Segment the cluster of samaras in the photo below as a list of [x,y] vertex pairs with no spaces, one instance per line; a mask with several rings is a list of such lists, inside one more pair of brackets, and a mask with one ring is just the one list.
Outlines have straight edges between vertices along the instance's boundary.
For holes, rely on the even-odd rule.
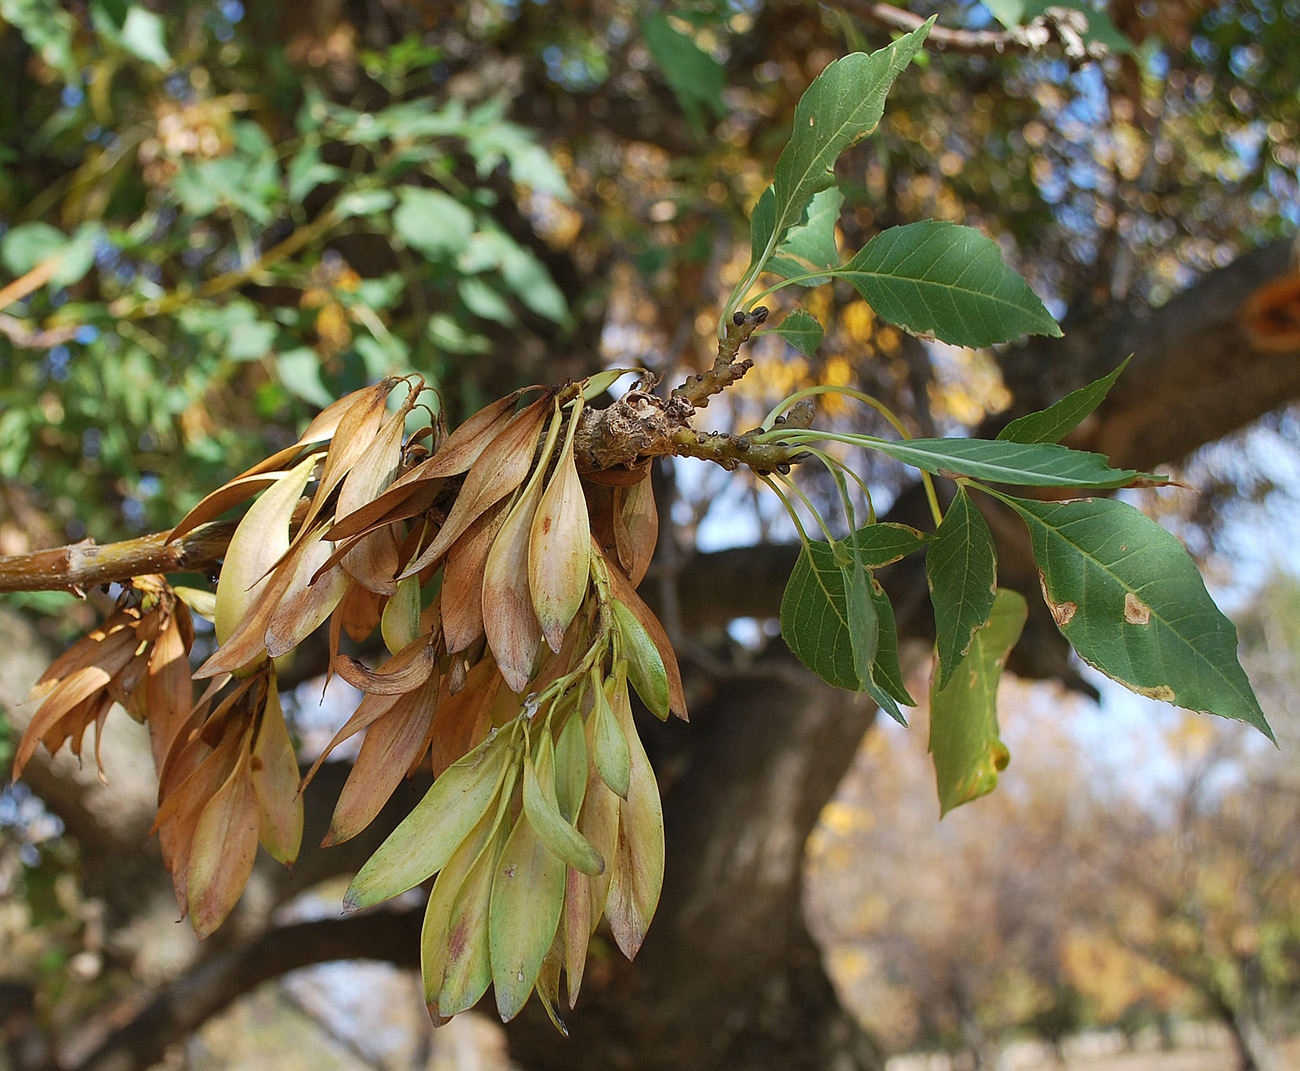
[[[358,874],[346,898],[351,908],[374,904],[436,876],[421,940],[425,986],[431,1013],[440,1020],[472,1006],[493,982],[500,1013],[511,1019],[535,988],[554,1017],[563,967],[570,1004],[577,996],[590,937],[603,913],[624,953],[635,955],[657,903],[663,866],[662,818],[656,783],[632,720],[628,683],[657,715],[686,714],[675,658],[660,625],[635,592],[652,555],[658,524],[648,479],[612,486],[578,476],[574,435],[591,383],[551,388],[520,409],[521,391],[487,406],[449,435],[441,426],[404,434],[424,385],[394,378],[354,393],[322,412],[298,441],[207,496],[171,533],[173,541],[256,494],[228,544],[215,596],[170,588],[160,576],[139,577],[112,617],[53,664],[34,690],[41,703],[18,754],[15,776],[42,740],[52,752],[69,739],[78,753],[85,730],[117,701],[150,726],[161,787],[156,831],[182,908],[201,937],[215,929],[234,907],[251,871],[258,843],[284,863],[296,858],[302,831],[301,791],[325,755],[302,781],[278,699],[273,662],[328,620],[333,669],[365,695],[326,751],[365,729],[364,741],[336,807],[326,844],[344,841],[369,824],[404,777],[432,762],[433,788]],[[186,602],[212,615],[219,647],[192,676],[210,683],[193,702],[187,657],[193,634]],[[373,669],[337,651],[342,632],[360,642],[379,629],[390,657]],[[400,382],[410,389],[392,412],[387,397]]]

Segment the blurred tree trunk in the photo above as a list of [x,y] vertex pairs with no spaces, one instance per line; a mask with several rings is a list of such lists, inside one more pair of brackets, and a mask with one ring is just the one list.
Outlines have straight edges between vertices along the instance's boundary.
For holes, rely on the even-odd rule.
[[1212,1006],[1230,1033],[1237,1054],[1239,1071],[1283,1071],[1283,1066],[1271,1032],[1268,1028],[1263,1010],[1268,1004],[1268,995],[1247,981],[1244,993],[1230,997],[1220,991],[1209,994]]

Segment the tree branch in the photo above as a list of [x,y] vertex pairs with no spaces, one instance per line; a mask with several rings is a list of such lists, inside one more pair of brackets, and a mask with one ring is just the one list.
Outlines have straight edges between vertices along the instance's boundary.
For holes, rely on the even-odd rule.
[[161,1061],[168,1047],[174,1045],[236,999],[264,982],[303,967],[339,960],[361,959],[384,961],[402,967],[417,967],[423,907],[399,912],[376,911],[341,919],[306,922],[273,929],[238,947],[213,956],[167,987],[142,1011],[69,1071],[143,1071]]
[[224,553],[235,527],[235,522],[213,522],[199,527],[173,543],[167,543],[169,532],[154,533],[134,539],[103,545],[86,540],[71,545],[18,555],[0,557],[0,592],[43,590],[62,590],[81,595],[87,589],[102,584],[125,581],[135,576],[202,569],[218,560]]
[[[1024,25],[1002,30],[957,30],[934,25],[926,41],[940,48],[963,54],[995,55],[1037,52],[1053,44],[1059,45],[1070,60],[1083,61],[1104,58],[1110,51],[1097,41],[1086,37],[1088,23],[1086,14],[1065,8],[1053,8]],[[874,23],[893,31],[912,32],[924,23],[926,19],[891,4],[870,2],[866,0],[839,0],[843,9],[861,20]]]

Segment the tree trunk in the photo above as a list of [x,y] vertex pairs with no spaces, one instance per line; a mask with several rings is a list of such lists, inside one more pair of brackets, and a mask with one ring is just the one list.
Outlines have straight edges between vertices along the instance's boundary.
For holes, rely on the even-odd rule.
[[1243,1000],[1234,1002],[1218,1001],[1220,1017],[1230,1032],[1237,1054],[1239,1071],[1282,1071],[1278,1053],[1262,1016],[1257,1011],[1257,1003],[1248,992]]
[[839,1003],[804,921],[801,891],[804,844],[828,798],[839,783],[874,715],[871,706],[822,685],[791,665],[780,664],[725,683],[710,703],[702,704],[690,726],[648,724],[643,731],[661,777],[668,849],[665,885],[654,925],[634,966],[628,965],[610,947],[609,958],[593,956],[576,1011],[566,1017],[572,1038],[560,1039],[535,1003],[509,1029],[512,1055],[535,1071],[635,1068],[639,1071],[750,1069],[754,1071],[872,1071],[883,1066],[883,1058]]

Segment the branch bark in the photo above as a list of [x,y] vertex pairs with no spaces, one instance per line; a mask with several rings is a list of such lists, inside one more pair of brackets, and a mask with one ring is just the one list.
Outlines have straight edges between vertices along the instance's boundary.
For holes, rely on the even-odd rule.
[[[1088,26],[1086,16],[1066,8],[1057,8],[1039,16],[1022,26],[1001,30],[958,30],[935,25],[927,38],[928,43],[943,49],[967,55],[994,55],[1036,52],[1053,45],[1061,47],[1067,58],[1077,62],[1103,58],[1110,53],[1106,47],[1086,37]],[[856,17],[896,32],[912,32],[924,23],[925,19],[893,4],[870,2],[866,0],[840,0],[840,6]]]
[[303,967],[340,959],[372,959],[407,967],[417,966],[422,909],[398,912],[378,911],[338,920],[313,921],[272,929],[252,940],[213,957],[165,988],[147,1007],[69,1071],[143,1071],[161,1061],[168,1047],[178,1042],[236,999],[263,982]]
[[199,527],[174,543],[167,543],[168,532],[161,532],[111,544],[100,545],[88,540],[66,546],[24,554],[0,557],[0,592],[43,590],[62,590],[79,594],[98,585],[124,581],[136,576],[201,569],[219,560],[229,542],[235,526],[233,522],[214,522]]

